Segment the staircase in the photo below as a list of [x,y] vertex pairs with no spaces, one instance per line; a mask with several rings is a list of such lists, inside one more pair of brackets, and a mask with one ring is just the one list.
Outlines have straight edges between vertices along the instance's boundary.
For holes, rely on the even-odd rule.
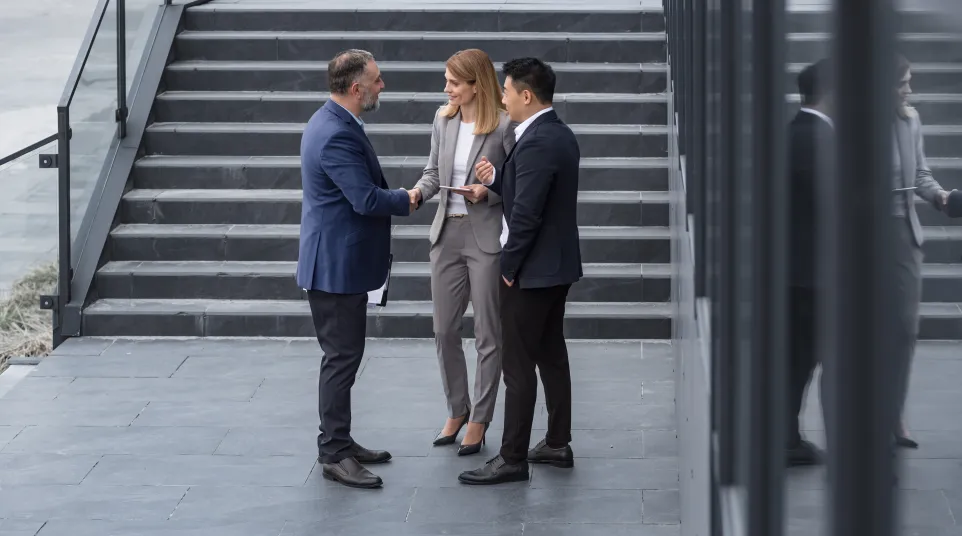
[[[962,189],[962,33],[958,33],[959,19],[947,20],[942,16],[922,11],[907,11],[899,14],[900,34],[898,38],[898,50],[912,62],[912,88],[915,93],[912,100],[922,119],[926,154],[934,176],[946,190]],[[921,308],[920,339],[957,340],[962,337],[962,219],[951,219],[916,197],[918,214],[925,231],[922,304]],[[826,56],[829,50],[827,30],[830,22],[824,13],[809,10],[792,13],[789,18],[788,59],[789,118],[798,110],[795,76],[807,64]]]
[[[188,9],[154,107],[139,159],[129,180],[83,320],[83,335],[126,336],[248,336],[303,337],[315,335],[307,302],[294,280],[300,213],[299,140],[306,121],[327,99],[326,64],[340,50],[359,47],[375,54],[386,84],[380,111],[365,116],[366,129],[392,188],[414,186],[427,160],[433,114],[444,101],[443,61],[459,49],[482,48],[498,63],[519,56],[537,56],[551,63],[558,74],[555,108],[579,138],[582,153],[579,210],[585,278],[569,294],[565,335],[577,339],[666,339],[671,337],[667,162],[666,30],[661,9],[498,5],[486,10],[453,4],[427,8],[328,10],[309,5],[214,3]],[[392,247],[395,259],[389,306],[369,310],[368,335],[374,337],[432,338],[428,231],[438,199],[408,218],[394,218]],[[464,336],[473,336],[469,310]]]

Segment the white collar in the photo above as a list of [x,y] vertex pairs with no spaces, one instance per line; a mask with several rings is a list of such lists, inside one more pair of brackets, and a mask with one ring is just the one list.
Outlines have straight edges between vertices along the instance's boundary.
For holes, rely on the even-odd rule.
[[832,119],[828,116],[822,112],[814,109],[802,106],[800,109],[802,111],[819,117],[829,124],[834,129],[834,123]]
[[553,110],[553,107],[549,107],[536,113],[517,126],[515,129],[515,139],[519,141],[524,132],[537,118],[546,113]]

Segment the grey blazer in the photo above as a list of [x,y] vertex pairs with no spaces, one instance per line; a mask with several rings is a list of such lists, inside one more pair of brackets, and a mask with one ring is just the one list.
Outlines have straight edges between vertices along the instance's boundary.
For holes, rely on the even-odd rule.
[[[941,211],[941,203],[940,194],[943,189],[933,177],[925,156],[923,139],[920,119],[916,111],[910,108],[908,119],[896,119],[896,135],[904,187],[917,187],[914,193]],[[912,190],[893,195],[904,195],[906,199],[908,208],[907,214],[909,218],[916,244],[921,248],[923,241],[923,234],[915,206]]]
[[[430,230],[430,241],[432,245],[436,244],[444,225],[449,193],[440,189],[440,185],[451,186],[454,156],[461,119],[460,113],[452,118],[440,116],[440,108],[433,123],[430,154],[421,178],[415,186],[421,191],[422,202],[426,202],[441,191],[440,202]],[[467,184],[477,183],[473,167],[483,155],[499,170],[515,142],[514,131],[515,124],[510,121],[506,113],[502,112],[499,125],[493,132],[475,138],[469,154]],[[489,190],[486,202],[466,205],[475,236],[481,250],[487,253],[499,253],[501,249],[500,240],[503,213],[500,196]]]

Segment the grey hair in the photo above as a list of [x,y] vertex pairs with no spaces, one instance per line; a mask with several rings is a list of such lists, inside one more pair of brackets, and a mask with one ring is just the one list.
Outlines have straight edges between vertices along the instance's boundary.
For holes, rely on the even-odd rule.
[[328,63],[329,92],[336,95],[346,95],[353,84],[359,81],[370,61],[374,60],[374,55],[367,51],[356,49],[351,49],[339,53]]

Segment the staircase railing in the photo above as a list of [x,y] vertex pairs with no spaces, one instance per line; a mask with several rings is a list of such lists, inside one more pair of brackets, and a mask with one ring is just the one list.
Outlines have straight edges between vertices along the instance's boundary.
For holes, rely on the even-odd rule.
[[[100,220],[113,214],[109,205],[113,197],[105,196],[108,186],[107,176],[116,175],[122,165],[116,160],[118,153],[137,149],[122,146],[128,136],[128,98],[132,98],[145,68],[146,58],[151,54],[158,25],[166,10],[175,9],[170,15],[179,15],[184,9],[207,3],[211,0],[176,2],[172,0],[98,0],[57,107],[57,133],[0,158],[0,167],[12,163],[56,141],[56,153],[40,154],[39,168],[58,170],[57,198],[58,214],[58,281],[56,295],[42,296],[40,306],[53,311],[53,343],[55,347],[68,337],[80,335],[81,329],[81,313],[103,246],[103,226]],[[148,17],[140,28],[151,31],[137,39],[128,34],[128,17],[138,15],[140,9]],[[135,120],[141,134],[146,115],[142,113]],[[128,77],[128,63],[131,59],[136,75]],[[82,259],[82,276],[77,278],[77,269]],[[139,144],[139,136],[126,144]],[[135,5],[129,11],[128,2]],[[115,180],[110,185],[114,191]]]

